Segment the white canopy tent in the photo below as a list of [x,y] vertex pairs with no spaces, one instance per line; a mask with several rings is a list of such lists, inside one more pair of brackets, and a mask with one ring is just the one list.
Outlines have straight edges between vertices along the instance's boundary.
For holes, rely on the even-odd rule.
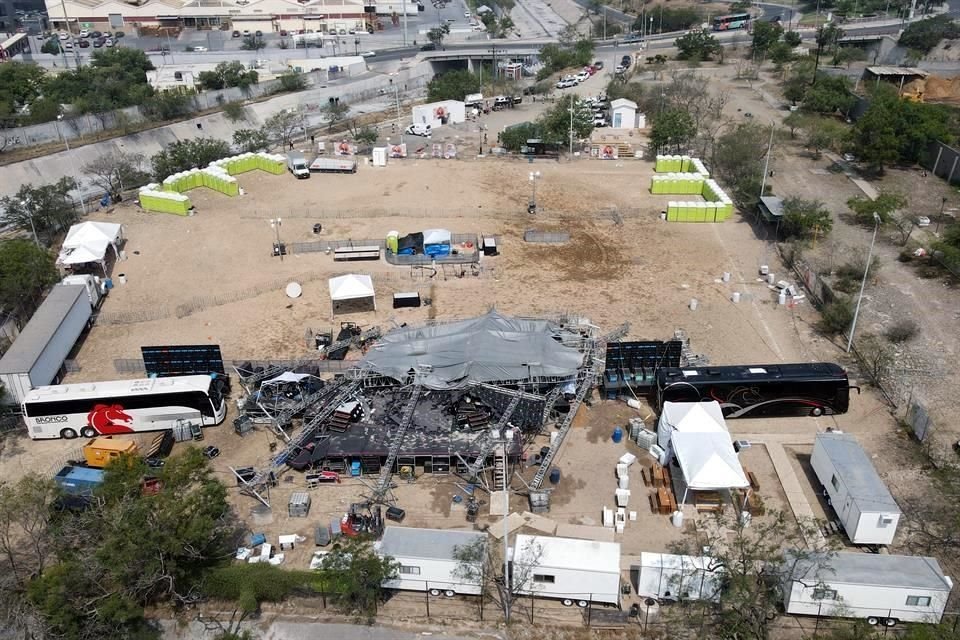
[[123,242],[122,224],[92,221],[87,221],[72,226],[69,230],[61,248],[57,261],[57,265],[70,266],[92,263],[96,263],[100,265],[102,271],[106,276],[106,260],[108,249],[112,246],[116,259],[120,258],[119,244]]
[[348,274],[329,279],[329,289],[334,313],[344,311],[359,310],[352,308],[358,302],[370,301],[375,312],[376,308],[375,292],[370,275]]
[[728,434],[720,433],[706,433],[678,432],[673,434],[672,440],[673,450],[684,476],[688,488],[694,490],[711,490],[749,487],[749,482],[743,470]]
[[665,402],[658,423],[658,445],[664,449],[669,450],[671,437],[675,432],[708,433],[712,432],[721,433],[728,432],[719,402],[714,401],[709,402]]

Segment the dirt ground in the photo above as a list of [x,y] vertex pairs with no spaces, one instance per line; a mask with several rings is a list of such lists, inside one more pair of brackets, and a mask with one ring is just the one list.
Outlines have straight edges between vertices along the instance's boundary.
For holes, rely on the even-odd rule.
[[[69,381],[120,379],[114,360],[140,357],[141,344],[220,344],[227,360],[290,358],[309,355],[306,333],[348,320],[365,326],[474,316],[494,307],[507,314],[580,313],[607,331],[628,320],[630,339],[667,339],[680,327],[690,336],[692,348],[717,364],[829,361],[851,364],[841,349],[812,330],[818,316],[808,303],[782,307],[757,272],[761,264],[788,280],[787,271],[747,217],[737,216],[723,224],[671,224],[658,219],[669,198],[648,194],[652,163],[642,160],[610,161],[589,160],[524,162],[471,154],[449,161],[408,158],[379,169],[363,164],[355,175],[316,175],[306,181],[254,172],[238,177],[246,195],[234,199],[201,189],[190,193],[198,212],[189,218],[145,213],[128,204],[92,218],[124,223],[127,259],[112,269],[126,278],[106,299],[102,318],[75,353],[80,369]],[[483,258],[478,276],[440,272],[428,280],[382,261],[337,265],[325,251],[272,257],[276,217],[282,242],[381,239],[392,229],[404,233],[440,227],[456,233],[498,234],[501,256]],[[637,413],[621,402],[595,399],[583,410],[558,459],[561,478],[549,517],[564,523],[599,524],[603,505],[613,505],[616,460],[626,450],[640,455],[639,465],[650,463],[631,443],[613,444],[611,432]],[[837,417],[731,421],[733,437],[780,438],[815,514],[824,512],[803,465],[810,449],[789,444],[834,426],[859,436],[898,498],[908,495],[920,474],[919,462],[899,453],[905,442],[874,390],[852,399],[850,413]],[[882,267],[868,292],[861,327],[873,329],[887,314],[914,313],[925,320],[916,357],[944,363],[956,351],[956,294],[935,281],[921,280],[891,257],[898,249],[881,242]],[[308,540],[287,555],[287,566],[305,567],[313,549],[312,528],[340,516],[367,488],[357,478],[313,490],[309,518],[289,518],[284,508],[291,492],[304,489],[302,475],[290,472],[271,493],[272,514],[254,511],[258,502],[231,489],[231,500],[254,533],[299,534]],[[822,171],[828,161],[813,162],[798,146],[784,143],[775,156],[775,192],[823,199],[835,210],[858,190],[846,177]],[[462,507],[452,500],[464,492],[455,476],[427,476],[396,488],[397,501],[407,512],[406,526],[468,527]],[[631,472],[631,509],[638,513],[620,540],[624,556],[665,549],[683,534],[663,516],[651,514],[638,468]],[[213,466],[229,487],[236,487],[229,467],[265,465],[273,435],[261,430],[240,439],[229,424],[237,412],[232,405],[227,423],[205,430],[206,441],[224,451]],[[31,469],[53,469],[77,444],[7,438],[0,453],[0,480],[14,479]],[[377,293],[377,311],[333,317],[326,279],[348,272],[371,274]],[[733,71],[705,69],[731,97],[727,115],[733,119],[750,110],[760,122],[784,115],[767,106],[762,93],[726,79]],[[491,138],[506,124],[532,118],[542,105],[528,105],[440,134],[469,148],[483,144],[482,124]],[[757,475],[767,510],[789,509],[773,463],[762,445],[743,452],[744,463]],[[820,250],[837,254],[850,245],[862,246],[867,232],[838,219],[833,237]],[[392,310],[391,293],[417,289],[434,300],[428,308]],[[569,244],[537,245],[523,242],[525,229],[569,231]],[[541,171],[536,198],[543,214],[527,215],[530,170]],[[931,403],[937,403],[956,376],[947,372],[927,386]],[[887,179],[907,189],[918,179],[914,174],[892,171]],[[289,300],[282,291],[290,280],[303,284],[303,296]],[[909,189],[919,200],[938,187],[930,177],[924,189]],[[583,93],[597,92],[604,80],[596,77]],[[497,522],[482,510],[480,525]],[[614,206],[623,215],[621,224],[608,211]],[[730,300],[734,291],[743,294],[738,305]],[[315,222],[324,225],[321,234],[311,232]],[[512,507],[527,508],[518,495]]]

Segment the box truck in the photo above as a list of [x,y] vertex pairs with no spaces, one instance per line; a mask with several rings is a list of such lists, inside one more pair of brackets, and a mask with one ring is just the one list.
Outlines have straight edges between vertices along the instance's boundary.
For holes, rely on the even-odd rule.
[[303,154],[298,152],[289,152],[287,155],[287,167],[289,171],[299,179],[305,179],[310,177],[310,172],[305,158]]
[[99,277],[89,274],[77,274],[64,277],[60,284],[63,285],[77,285],[84,286],[90,301],[91,308],[95,310],[100,308],[108,291],[105,281]]

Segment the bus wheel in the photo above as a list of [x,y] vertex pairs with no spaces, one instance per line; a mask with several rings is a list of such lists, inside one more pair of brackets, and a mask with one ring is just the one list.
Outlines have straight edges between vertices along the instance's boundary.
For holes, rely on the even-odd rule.
[[453,590],[445,590],[444,592],[444,596],[450,598],[454,597],[455,595],[455,591]]
[[64,428],[60,433],[61,437],[65,439],[73,439],[77,437],[77,433],[74,429],[70,428]]
[[97,435],[96,430],[92,427],[88,426],[81,429],[81,435],[85,438],[91,438]]
[[888,627],[893,627],[898,623],[898,619],[892,618],[886,618],[883,620],[883,624]]
[[563,599],[562,602],[563,606],[569,607],[573,605],[573,600],[569,599]]
[[578,600],[576,605],[580,608],[585,608],[588,606],[588,602],[585,600]]
[[874,616],[869,616],[866,620],[868,624],[872,626],[876,626],[879,622],[879,618]]
[[441,592],[439,589],[430,589],[429,592],[431,596],[439,596]]
[[815,407],[810,411],[810,415],[814,417],[818,417],[822,415],[823,415],[823,409],[820,407]]

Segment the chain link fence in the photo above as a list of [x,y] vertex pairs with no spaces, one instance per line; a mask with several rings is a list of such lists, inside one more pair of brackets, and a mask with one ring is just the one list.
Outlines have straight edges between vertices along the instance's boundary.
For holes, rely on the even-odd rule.
[[526,230],[523,237],[524,241],[530,243],[565,243],[569,242],[570,238],[569,232],[552,232],[532,230]]

